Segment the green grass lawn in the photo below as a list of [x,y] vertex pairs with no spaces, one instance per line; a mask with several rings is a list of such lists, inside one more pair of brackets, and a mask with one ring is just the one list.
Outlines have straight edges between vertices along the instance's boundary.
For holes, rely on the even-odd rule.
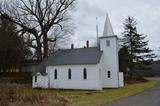
[[62,95],[71,99],[72,101],[70,105],[73,106],[100,106],[104,104],[120,98],[133,95],[141,92],[155,85],[156,82],[152,80],[151,80],[148,82],[140,83],[128,85],[122,88],[116,89],[105,89],[102,91],[84,91],[68,90],[54,90],[59,93],[58,94]]
[[156,82],[152,80],[151,80],[147,82],[133,84],[129,85],[124,86],[126,87],[115,89],[105,89],[102,91],[92,91],[74,90],[64,90],[46,89],[41,90],[28,88],[23,89],[23,93],[24,91],[26,95],[31,94],[34,92],[38,92],[45,93],[49,95],[59,95],[65,98],[70,101],[69,104],[69,106],[100,106],[108,102],[124,97],[133,95],[141,92],[155,85]]

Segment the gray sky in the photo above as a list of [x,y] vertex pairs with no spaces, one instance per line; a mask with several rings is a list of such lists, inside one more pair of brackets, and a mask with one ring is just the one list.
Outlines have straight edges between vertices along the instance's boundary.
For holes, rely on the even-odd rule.
[[83,47],[85,44],[85,40],[89,40],[91,45],[94,45],[96,42],[96,17],[98,17],[99,31],[99,36],[101,36],[103,31],[104,24],[106,13],[108,12],[112,25],[114,32],[118,37],[122,37],[121,33],[124,31],[123,28],[123,20],[129,16],[132,16],[137,20],[138,24],[137,26],[138,32],[149,36],[146,38],[149,40],[149,44],[150,48],[156,51],[160,45],[160,40],[159,36],[160,32],[160,5],[159,7],[160,1],[158,0],[79,0],[77,6],[76,11],[73,12],[75,27],[76,25],[75,33],[74,37],[72,39],[72,43],[74,43],[76,47]]

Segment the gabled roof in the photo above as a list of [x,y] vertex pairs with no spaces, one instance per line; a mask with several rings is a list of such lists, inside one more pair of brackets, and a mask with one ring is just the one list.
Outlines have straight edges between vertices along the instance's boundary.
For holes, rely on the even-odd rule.
[[62,50],[58,52],[57,52],[55,56],[48,57],[47,64],[47,66],[56,65],[70,65],[85,64],[95,64],[99,63],[102,53],[98,47],[92,47],[90,48],[86,48],[72,49]]
[[46,70],[46,66],[63,65],[78,65],[91,64],[95,64],[99,63],[101,56],[103,52],[99,50],[101,49],[97,47],[92,47],[90,48],[85,48],[73,49],[61,50],[55,53],[55,55],[44,59],[38,66],[35,72],[31,74],[33,75],[33,76],[37,74],[39,71],[41,74],[42,75],[47,75]]

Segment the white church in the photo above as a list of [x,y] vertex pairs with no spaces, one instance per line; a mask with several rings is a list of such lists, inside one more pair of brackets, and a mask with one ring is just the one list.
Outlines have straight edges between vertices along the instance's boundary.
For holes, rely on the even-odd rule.
[[124,86],[123,77],[123,73],[119,72],[119,68],[118,51],[119,50],[118,43],[118,39],[116,35],[115,36],[108,16],[107,14],[104,27],[103,36],[98,38],[100,44],[96,47],[89,47],[89,41],[87,41],[86,46],[85,48],[74,48],[72,44],[71,49],[62,50],[58,51],[57,52],[54,56],[51,56],[44,60],[36,73],[33,74],[32,87],[35,88],[39,87],[43,88],[47,88],[68,89],[74,89],[95,90],[101,90],[104,88],[117,88],[122,87]]

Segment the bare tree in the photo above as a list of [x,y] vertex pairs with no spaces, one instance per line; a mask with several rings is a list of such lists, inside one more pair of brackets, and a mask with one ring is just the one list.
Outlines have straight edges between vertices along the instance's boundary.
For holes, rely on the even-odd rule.
[[[49,46],[48,48],[48,43],[56,44],[56,41],[63,38],[71,32],[72,32],[69,28],[71,16],[70,15],[71,11],[74,8],[76,0],[13,0],[15,1],[9,0],[11,1],[5,1],[1,2],[0,11],[1,16],[2,16],[18,25],[19,33],[24,36],[27,40],[26,41],[28,45],[29,46],[35,49],[37,53],[37,57],[39,61],[39,62],[44,58],[48,56]],[[4,17],[6,16],[2,14],[7,14],[11,17],[10,18]]]

